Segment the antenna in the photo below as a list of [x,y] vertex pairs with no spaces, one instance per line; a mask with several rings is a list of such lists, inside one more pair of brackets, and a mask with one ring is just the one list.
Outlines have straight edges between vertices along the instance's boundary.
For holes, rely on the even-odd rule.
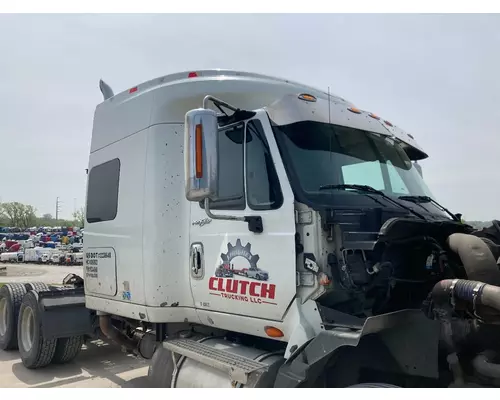
[[[330,157],[330,162],[332,166],[333,164],[332,145],[334,133],[332,128],[331,125],[331,101],[330,92],[330,88],[328,85],[328,117],[329,129],[331,129],[331,131],[329,143],[330,147],[329,151]],[[332,198],[334,195],[332,190],[332,192]],[[333,237],[333,232],[331,234]]]
[[[330,91],[330,87],[328,87],[328,118],[329,128],[331,128],[331,104]],[[332,163],[332,147],[333,135],[331,135],[330,138],[330,160]]]
[[330,102],[331,104],[330,91],[330,87],[328,87],[328,111],[329,123],[330,126],[331,122],[331,106]]

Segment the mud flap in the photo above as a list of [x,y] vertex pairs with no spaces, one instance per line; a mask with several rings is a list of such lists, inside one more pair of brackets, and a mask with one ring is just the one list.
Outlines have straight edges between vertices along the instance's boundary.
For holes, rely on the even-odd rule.
[[83,287],[74,289],[68,289],[45,291],[38,292],[38,299],[42,320],[42,330],[44,338],[51,339],[93,334],[92,312],[85,307],[85,296]]

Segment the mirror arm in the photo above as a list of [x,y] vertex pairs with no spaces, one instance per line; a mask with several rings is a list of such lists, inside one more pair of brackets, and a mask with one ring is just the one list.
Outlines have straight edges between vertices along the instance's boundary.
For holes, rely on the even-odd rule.
[[209,207],[210,201],[207,197],[204,201],[204,208],[206,213],[209,218],[216,220],[225,220],[247,222],[248,224],[248,228],[251,232],[258,233],[263,233],[263,227],[262,218],[259,216],[245,216],[241,217],[225,215],[219,215],[213,214]]
[[208,95],[204,97],[203,102],[203,107],[204,109],[208,109],[208,105],[209,101],[210,101],[217,105],[225,107],[234,112],[238,110],[238,109],[223,101],[213,96],[209,95]]

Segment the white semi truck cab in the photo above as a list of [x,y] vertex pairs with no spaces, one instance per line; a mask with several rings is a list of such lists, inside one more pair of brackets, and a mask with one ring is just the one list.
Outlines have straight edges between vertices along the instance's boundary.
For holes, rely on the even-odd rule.
[[[418,161],[428,157],[412,136],[385,119],[359,108],[337,96],[299,83],[263,75],[223,70],[208,70],[175,74],[155,79],[115,95],[109,86],[100,81],[104,100],[96,109],[88,169],[83,278],[68,276],[65,291],[30,283],[16,291],[40,307],[43,336],[53,344],[56,362],[72,344],[101,335],[121,344],[126,350],[151,360],[150,381],[159,387],[348,387],[371,382],[377,385],[448,385],[464,380],[453,363],[460,347],[440,331],[456,316],[447,308],[442,293],[454,293],[468,304],[476,304],[462,286],[479,277],[486,286],[500,284],[495,243],[461,222],[459,217],[438,203],[424,182]],[[39,355],[21,340],[19,346],[25,365],[34,369],[52,361]],[[9,299],[18,315],[18,337],[22,338],[24,307]],[[454,375],[443,372],[442,346]],[[469,326],[472,319],[463,317],[460,323]],[[57,328],[48,326],[57,320]]]

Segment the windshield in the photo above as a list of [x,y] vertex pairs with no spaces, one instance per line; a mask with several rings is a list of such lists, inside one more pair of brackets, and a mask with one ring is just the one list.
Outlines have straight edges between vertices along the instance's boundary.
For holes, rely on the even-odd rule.
[[[333,190],[319,190],[322,185],[354,184],[370,186],[394,198],[401,196],[423,196],[434,197],[402,147],[393,140],[388,137],[348,127],[309,121],[304,121],[284,126],[274,126],[275,135],[292,181],[296,181],[294,190],[310,203],[349,205],[373,205],[373,200],[359,194],[347,191],[335,191],[335,196],[331,196]],[[440,210],[429,202],[413,206],[434,214],[445,215]]]

